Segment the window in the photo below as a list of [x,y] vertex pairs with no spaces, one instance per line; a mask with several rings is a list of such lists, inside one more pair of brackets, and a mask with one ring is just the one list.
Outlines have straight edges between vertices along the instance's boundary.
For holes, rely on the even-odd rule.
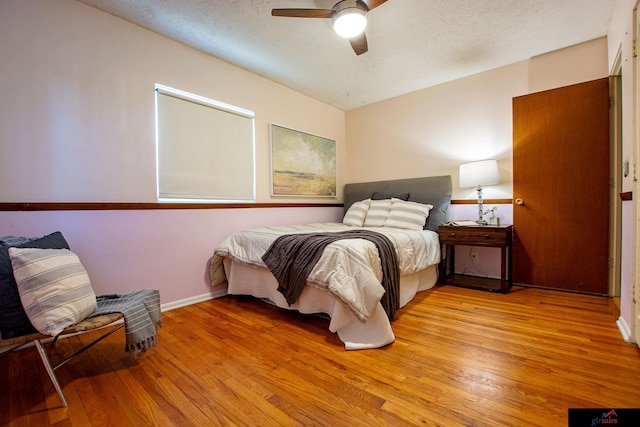
[[160,85],[156,85],[156,127],[157,197],[159,202],[255,202],[255,171],[254,112]]

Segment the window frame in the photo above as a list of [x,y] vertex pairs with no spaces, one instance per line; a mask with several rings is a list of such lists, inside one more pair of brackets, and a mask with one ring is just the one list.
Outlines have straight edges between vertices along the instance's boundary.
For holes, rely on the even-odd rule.
[[[155,122],[156,152],[156,199],[158,203],[256,203],[256,157],[255,134],[255,112],[191,93],[159,84],[155,84]],[[251,128],[250,159],[250,166],[252,177],[250,187],[247,181],[238,197],[219,197],[213,194],[209,197],[168,197],[161,192],[161,143],[167,143],[161,140],[160,131],[161,125],[159,121],[160,105],[159,98],[162,95],[195,104],[215,110],[215,115],[221,112],[233,115],[234,121],[238,117],[249,119]],[[249,165],[244,163],[239,166],[241,170],[247,170]],[[243,145],[242,149],[249,151],[248,145]],[[215,152],[216,147],[209,147],[211,152]],[[248,156],[243,161],[249,162]]]

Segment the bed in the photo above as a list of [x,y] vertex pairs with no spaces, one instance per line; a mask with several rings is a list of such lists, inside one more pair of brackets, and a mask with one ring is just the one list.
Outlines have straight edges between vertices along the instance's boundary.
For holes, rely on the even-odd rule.
[[[369,349],[382,347],[393,342],[395,338],[391,325],[395,310],[405,306],[417,293],[432,288],[437,280],[437,266],[440,260],[440,245],[437,234],[437,227],[448,220],[452,186],[450,176],[429,177],[346,184],[344,190],[344,218],[342,223],[329,223],[266,227],[234,233],[215,249],[209,265],[209,274],[212,286],[227,285],[228,294],[248,295],[265,300],[279,307],[307,314],[326,314],[329,319],[329,330],[337,334],[347,350]],[[291,289],[283,286],[282,268],[273,265],[277,260],[290,259],[284,252],[275,252],[276,240],[296,239],[311,233],[328,240],[313,264],[303,266],[309,272],[294,299],[287,291]],[[394,271],[392,265],[396,266],[397,284],[389,284],[390,271]],[[383,254],[383,242],[390,242],[395,249]],[[279,250],[289,251],[292,240]],[[339,233],[347,234],[349,238],[336,238]],[[394,257],[392,264],[384,257]],[[409,219],[404,217],[406,212],[413,216]],[[417,227],[420,217],[423,222]]]

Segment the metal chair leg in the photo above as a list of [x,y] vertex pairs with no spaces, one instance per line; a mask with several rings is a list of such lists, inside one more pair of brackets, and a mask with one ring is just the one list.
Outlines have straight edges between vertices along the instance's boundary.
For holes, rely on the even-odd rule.
[[[8,340],[4,340],[0,339],[0,357],[12,351],[18,350],[32,343],[36,348],[49,377],[58,395],[63,407],[69,407],[67,403],[56,375],[54,371],[99,342],[125,326],[122,320],[123,316],[121,313],[114,313],[95,317],[71,326],[67,328],[59,335],[52,340],[51,337],[42,334],[36,333]],[[52,347],[59,338],[69,337],[91,332],[98,331],[103,329],[107,331],[90,343],[84,346],[54,366],[53,367],[45,348],[45,344],[51,340]]]
[[35,340],[35,345],[41,358],[47,372],[55,388],[63,407],[67,407],[68,405],[61,388],[57,378],[51,365],[49,359],[45,350],[40,340]]

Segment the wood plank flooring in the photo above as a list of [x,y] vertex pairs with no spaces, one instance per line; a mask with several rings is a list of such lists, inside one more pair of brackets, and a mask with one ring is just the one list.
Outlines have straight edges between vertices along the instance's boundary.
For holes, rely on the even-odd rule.
[[[56,371],[70,407],[62,408],[33,347],[0,357],[0,425],[15,426],[285,426],[306,425],[333,426],[389,426],[412,425],[469,426],[567,426],[568,408],[640,408],[640,348],[624,342],[616,326],[617,308],[610,298],[517,287],[505,295],[441,285],[421,293],[399,313],[393,323],[396,341],[383,349],[346,352],[338,338],[327,330],[328,320],[289,312],[247,297],[225,297],[164,313],[159,347],[144,356],[132,357],[124,353],[124,331],[120,331]],[[60,341],[50,353],[54,362],[93,338],[91,333]]]

